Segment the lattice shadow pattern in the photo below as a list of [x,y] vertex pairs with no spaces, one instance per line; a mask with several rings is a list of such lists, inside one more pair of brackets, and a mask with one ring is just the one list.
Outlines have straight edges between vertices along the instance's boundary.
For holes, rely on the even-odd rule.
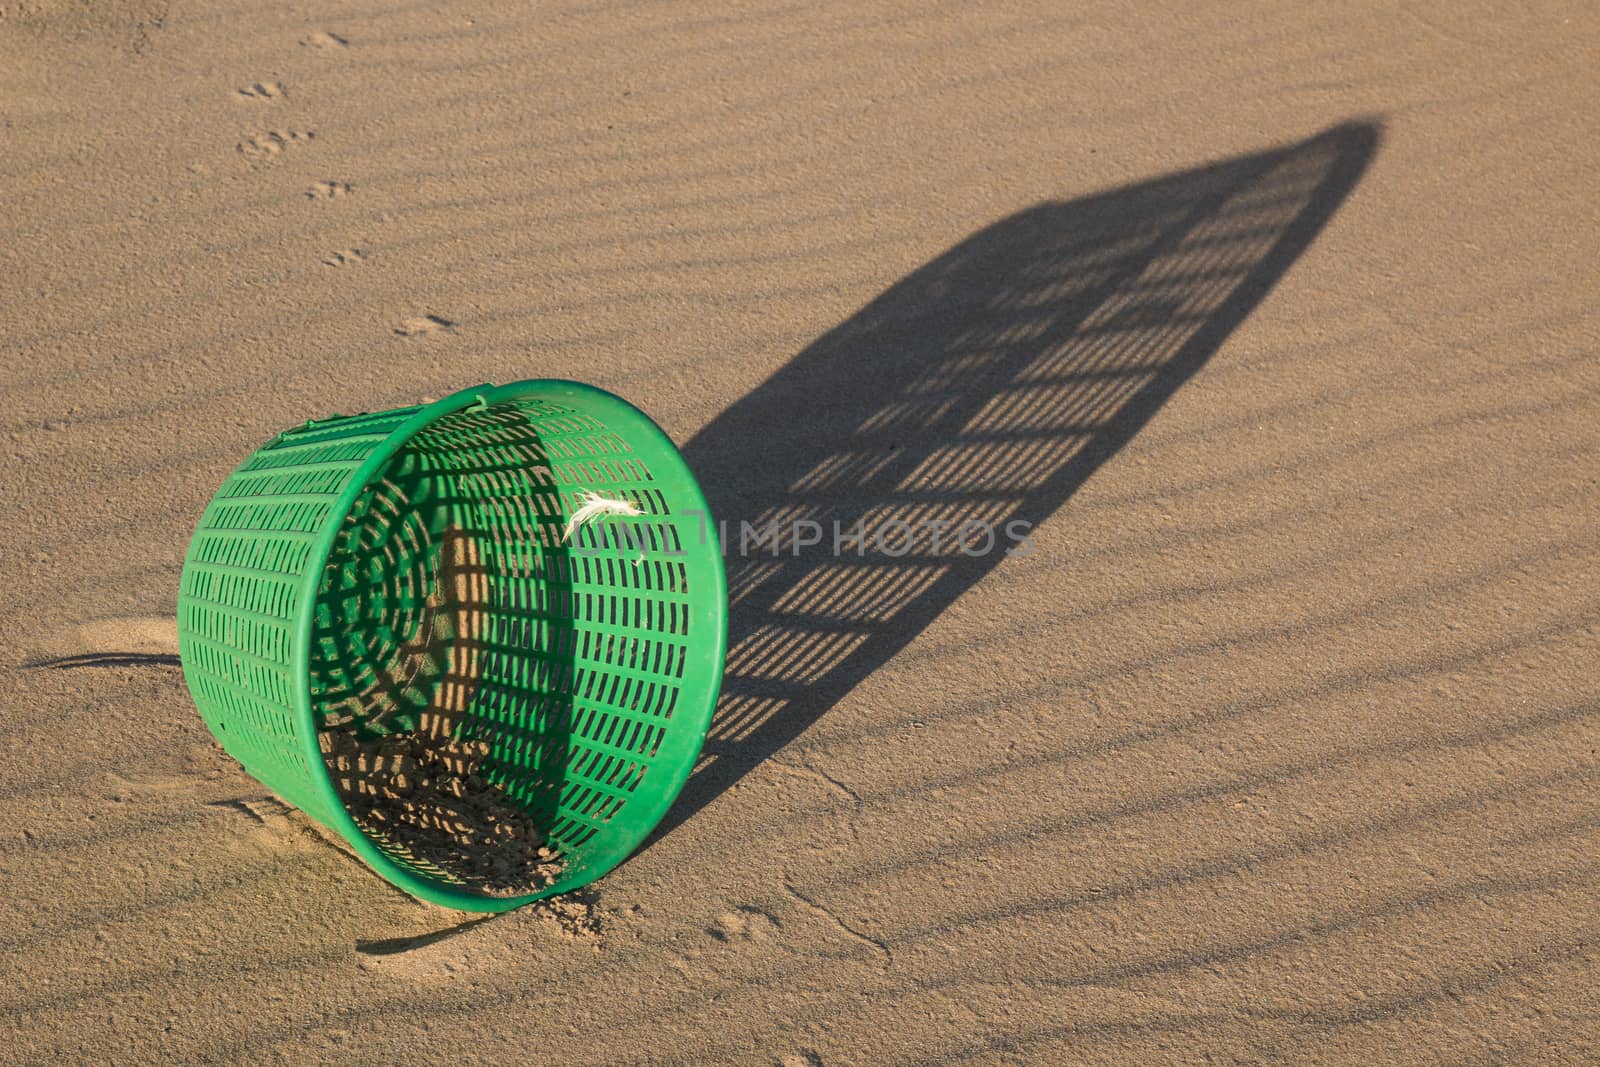
[[[894,286],[708,425],[683,450],[729,530],[730,651],[723,690],[702,763],[658,834],[666,832],[804,730],[1005,558],[1007,522],[1043,523],[1200,368],[1313,240],[1360,178],[1379,143],[1378,125],[1351,122],[1302,142],[1070,202],[1048,203],[1017,214],[967,239]],[[850,529],[859,518],[867,531],[884,531],[883,546],[834,555],[833,522]],[[768,541],[739,552],[738,523],[782,531],[775,557]],[[819,544],[796,549],[792,532],[809,521],[826,530]],[[940,521],[948,532],[975,522],[971,538],[932,540]],[[979,554],[979,528],[998,532],[993,550]]]

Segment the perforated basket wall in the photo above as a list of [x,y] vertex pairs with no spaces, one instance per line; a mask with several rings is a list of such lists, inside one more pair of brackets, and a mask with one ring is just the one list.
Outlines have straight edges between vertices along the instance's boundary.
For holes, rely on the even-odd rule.
[[[501,910],[590,882],[621,862],[659,822],[693,767],[716,699],[725,656],[726,592],[720,553],[702,494],[672,443],[646,416],[615,396],[574,382],[531,381],[469,390],[427,406],[309,422],[260,448],[227,479],[203,515],[186,557],[178,605],[180,649],[186,681],[203,718],[223,747],[268,788],[346,838],[380,874],[419,898],[470,910]],[[359,828],[330,777],[317,734],[328,723],[362,714],[377,692],[385,697],[379,729],[413,728],[426,703],[460,709],[458,726],[488,745],[483,772],[536,822],[562,858],[561,878],[542,891],[514,897],[484,895],[467,876],[420,860],[392,840]],[[585,523],[567,543],[561,533],[586,490],[629,501],[644,513]],[[440,625],[440,584],[455,589],[452,662],[430,663],[417,635]]]

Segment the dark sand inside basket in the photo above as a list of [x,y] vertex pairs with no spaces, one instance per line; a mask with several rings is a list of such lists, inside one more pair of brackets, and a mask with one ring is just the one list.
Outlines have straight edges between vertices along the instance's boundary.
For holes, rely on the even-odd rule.
[[[422,577],[430,591],[402,628],[409,636],[396,647],[376,651],[382,661],[358,691],[324,707],[319,743],[331,777],[355,823],[397,858],[444,872],[450,879],[489,896],[518,896],[543,890],[560,877],[564,865],[527,809],[484,773],[490,743],[470,736],[472,699],[482,676],[482,632],[488,580],[475,541],[456,528],[447,528]],[[352,541],[359,541],[360,524],[348,528]],[[361,635],[347,634],[346,641],[362,641]]]

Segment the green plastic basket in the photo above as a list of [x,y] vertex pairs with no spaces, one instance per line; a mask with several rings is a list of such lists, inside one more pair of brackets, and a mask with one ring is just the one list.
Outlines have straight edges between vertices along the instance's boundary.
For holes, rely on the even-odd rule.
[[[186,556],[178,604],[180,653],[187,685],[212,734],[258,781],[346,839],[379,874],[417,898],[471,911],[501,911],[587,884],[623,861],[662,819],[699,755],[720,685],[726,649],[726,586],[720,551],[701,491],[671,441],[648,417],[616,396],[577,382],[539,380],[469,389],[426,406],[313,421],[275,437],[230,475],[206,509]],[[335,783],[318,733],[372,691],[386,694],[383,714],[361,730],[412,728],[428,702],[449,699],[463,714],[455,721],[487,751],[480,773],[534,822],[561,860],[558,881],[522,896],[493,895],[466,872],[429,862],[388,836],[360,826]],[[452,637],[471,659],[471,685],[440,697],[452,673],[413,655],[447,584],[471,590],[471,620]],[[641,515],[608,515],[563,532],[587,491],[633,504]],[[470,562],[442,579],[445,556]]]

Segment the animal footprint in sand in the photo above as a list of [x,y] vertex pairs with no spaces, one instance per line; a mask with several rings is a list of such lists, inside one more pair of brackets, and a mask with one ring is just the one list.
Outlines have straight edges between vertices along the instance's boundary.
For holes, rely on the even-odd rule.
[[242,814],[251,822],[262,825],[270,825],[273,820],[286,818],[293,812],[290,807],[273,797],[243,797],[208,802],[208,806],[228,810]]
[[269,83],[256,82],[237,89],[237,95],[243,99],[260,102],[265,102],[280,99],[285,96],[285,90],[283,84],[275,82]]
[[716,940],[724,942],[767,940],[782,926],[776,918],[754,907],[742,906],[732,911],[718,915],[712,926],[707,929],[707,933]]
[[237,146],[238,152],[254,163],[265,163],[276,159],[287,145],[311,141],[315,135],[313,131],[285,131],[273,130],[252,137]]
[[322,181],[314,184],[305,194],[308,199],[317,200],[332,200],[349,194],[352,190],[352,186],[348,183],[337,181]]
[[406,320],[393,332],[404,337],[419,336],[437,332],[449,331],[454,326],[454,322],[435,315],[427,315]]
[[330,253],[320,261],[323,266],[336,268],[349,266],[363,262],[366,258],[364,253],[358,249],[345,249]]
[[347,39],[331,32],[319,31],[301,40],[302,46],[326,50],[334,50],[346,48],[349,43]]

